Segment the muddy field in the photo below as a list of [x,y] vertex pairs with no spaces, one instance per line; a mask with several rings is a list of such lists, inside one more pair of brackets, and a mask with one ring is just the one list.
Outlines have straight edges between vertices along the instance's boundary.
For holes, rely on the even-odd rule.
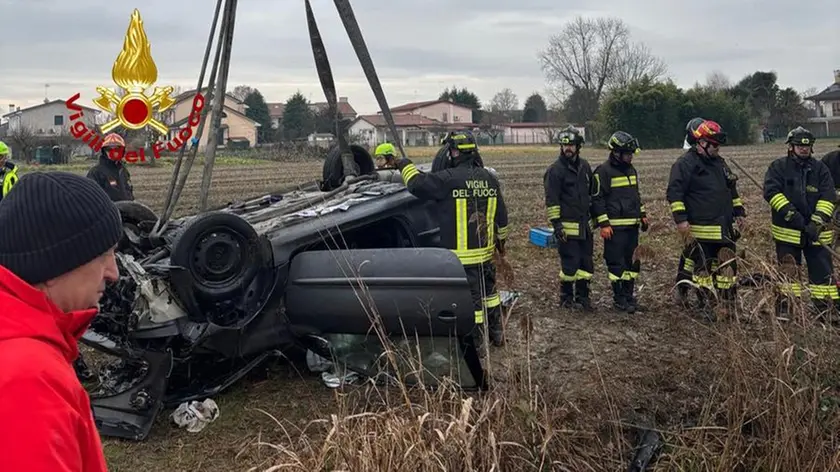
[[[473,438],[460,450],[448,450],[443,444],[425,449],[438,460],[427,462],[412,455],[413,440],[436,442],[434,433],[386,438],[386,426],[368,425],[367,433],[384,437],[364,439],[360,426],[342,422],[363,407],[351,408],[353,397],[367,398],[363,387],[349,387],[343,392],[328,389],[300,366],[272,365],[260,379],[248,379],[216,399],[222,416],[199,434],[178,430],[164,414],[145,443],[106,440],[105,447],[112,471],[157,470],[182,471],[213,470],[295,470],[463,470],[545,470],[627,470],[633,444],[633,424],[661,428],[669,443],[656,470],[836,470],[840,454],[835,433],[820,428],[838,424],[838,366],[831,359],[840,338],[834,329],[806,321],[804,328],[792,324],[780,328],[762,308],[767,299],[763,290],[746,288],[741,291],[739,319],[707,323],[675,308],[672,291],[679,246],[664,194],[670,166],[681,150],[643,152],[634,158],[652,227],[640,240],[648,249],[639,281],[639,299],[645,310],[630,316],[613,312],[600,241],[596,242],[594,296],[596,313],[560,312],[557,253],[528,244],[528,229],[546,225],[541,175],[557,154],[554,148],[510,148],[484,149],[485,163],[499,171],[510,213],[509,259],[515,271],[514,284],[501,288],[520,291],[523,295],[510,315],[508,327],[509,346],[489,352],[499,388],[482,402],[494,421],[475,419]],[[214,173],[211,206],[320,178],[320,163],[227,163],[223,160]],[[770,260],[769,211],[758,189],[742,174],[739,183],[751,227],[740,242],[745,270],[759,270]],[[160,211],[172,167],[164,165],[154,168],[132,167],[137,199]],[[769,161],[785,153],[783,144],[724,148],[726,157],[739,163],[761,181]],[[337,450],[344,447],[362,452],[402,441],[407,445],[385,458],[362,460]],[[802,381],[794,364],[800,353],[784,351],[792,345],[815,357],[806,364],[830,367]],[[201,166],[196,167],[176,213],[195,211]],[[588,149],[583,153],[593,166],[606,158],[605,151]],[[415,161],[428,161],[435,150],[410,149]],[[449,418],[446,407],[424,405],[428,413]],[[400,414],[389,412],[388,434],[393,434]],[[821,142],[816,150],[820,156],[838,144]],[[527,347],[524,336],[528,322],[534,327]],[[745,422],[758,425],[745,434]],[[797,452],[787,457],[780,449],[792,449]],[[778,387],[785,377],[793,384]]]

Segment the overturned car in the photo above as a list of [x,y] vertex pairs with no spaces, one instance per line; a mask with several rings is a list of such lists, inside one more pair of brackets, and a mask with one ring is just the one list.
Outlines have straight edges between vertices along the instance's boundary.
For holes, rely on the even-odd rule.
[[[144,440],[161,409],[220,393],[265,360],[300,349],[333,359],[365,377],[386,377],[433,386],[445,377],[467,389],[486,388],[486,378],[470,333],[475,328],[469,286],[461,263],[451,251],[440,248],[434,206],[410,195],[396,170],[376,170],[366,149],[353,145],[352,152],[362,175],[343,179],[336,150],[326,158],[323,183],[231,204],[216,210],[168,221],[162,232],[151,231],[158,219],[152,210],[138,202],[119,202],[125,232],[117,253],[121,273],[119,281],[108,287],[100,305],[100,312],[81,342],[116,359],[100,368],[100,387],[91,394],[94,416],[102,435]],[[402,367],[387,364],[380,355],[386,337],[409,359]],[[323,185],[330,181],[344,181],[339,185]]]

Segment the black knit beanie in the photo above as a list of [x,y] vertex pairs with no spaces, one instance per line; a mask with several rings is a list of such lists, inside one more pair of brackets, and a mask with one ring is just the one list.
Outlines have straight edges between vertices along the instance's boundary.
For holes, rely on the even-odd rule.
[[23,175],[10,192],[0,202],[0,264],[31,285],[42,283],[79,267],[101,255],[118,243],[122,233],[121,220],[119,210],[94,180],[66,172],[35,172]]

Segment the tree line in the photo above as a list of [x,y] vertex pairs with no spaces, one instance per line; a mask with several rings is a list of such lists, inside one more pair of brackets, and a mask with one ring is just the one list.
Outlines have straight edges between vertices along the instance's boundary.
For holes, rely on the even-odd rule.
[[[608,17],[596,18],[577,17],[566,24],[537,55],[545,76],[547,101],[539,92],[529,94],[520,110],[518,96],[509,87],[499,91],[485,105],[470,89],[453,86],[442,91],[437,99],[449,100],[473,109],[473,122],[494,139],[505,122],[553,123],[558,127],[574,124],[586,126],[588,142],[600,142],[619,128],[636,136],[645,148],[678,147],[683,142],[685,122],[696,116],[717,120],[728,133],[732,144],[743,144],[755,141],[763,128],[768,135],[781,136],[805,120],[808,111],[800,93],[790,87],[781,87],[775,71],[756,71],[733,83],[720,71],[711,72],[703,85],[698,82],[686,89],[678,87],[668,75],[667,65],[644,44],[633,40],[628,27],[621,19]],[[286,100],[281,128],[273,130],[267,104],[258,90],[240,85],[232,93],[248,104],[247,115],[261,124],[260,137],[261,142],[302,139],[312,133],[336,133],[337,127],[325,107],[315,109],[299,91]],[[338,129],[349,126],[350,120],[341,118]]]
[[627,25],[620,19],[607,17],[597,18],[577,17],[561,28],[561,32],[551,37],[538,56],[547,84],[547,94],[551,102],[550,107],[539,93],[533,93],[519,111],[516,94],[508,88],[496,93],[485,111],[476,95],[466,89],[449,88],[439,96],[474,109],[474,121],[481,122],[483,128],[492,127],[500,121],[533,122],[555,122],[558,127],[568,124],[585,125],[589,142],[602,142],[615,130],[624,130],[636,136],[645,148],[661,148],[681,146],[686,122],[698,116],[718,121],[728,133],[732,144],[743,144],[754,142],[764,128],[768,135],[782,136],[806,119],[808,111],[801,94],[792,88],[779,85],[775,71],[755,71],[733,84],[723,73],[716,71],[710,73],[704,84],[696,83],[689,89],[679,88],[668,75],[667,65],[643,43],[633,41]]

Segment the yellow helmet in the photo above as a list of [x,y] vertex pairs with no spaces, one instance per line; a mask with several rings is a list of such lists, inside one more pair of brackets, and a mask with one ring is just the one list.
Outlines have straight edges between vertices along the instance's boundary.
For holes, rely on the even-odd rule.
[[9,157],[11,153],[10,149],[7,144],[2,141],[0,141],[0,156],[2,156]]
[[393,144],[387,142],[381,144],[376,147],[374,154],[375,157],[382,156],[390,155],[392,156],[396,154],[395,148]]

